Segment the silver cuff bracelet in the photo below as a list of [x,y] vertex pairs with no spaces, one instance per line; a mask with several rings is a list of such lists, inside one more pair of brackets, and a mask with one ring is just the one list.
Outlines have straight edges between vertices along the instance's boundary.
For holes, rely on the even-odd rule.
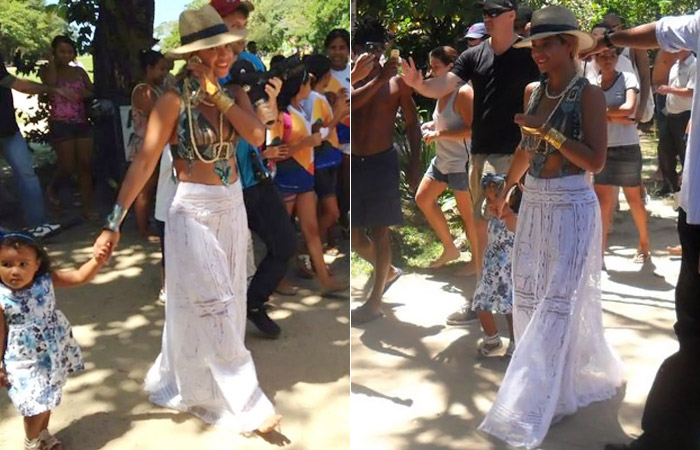
[[105,223],[102,229],[110,230],[115,232],[119,232],[122,223],[127,214],[127,210],[121,205],[117,203],[114,204],[112,212],[108,215]]

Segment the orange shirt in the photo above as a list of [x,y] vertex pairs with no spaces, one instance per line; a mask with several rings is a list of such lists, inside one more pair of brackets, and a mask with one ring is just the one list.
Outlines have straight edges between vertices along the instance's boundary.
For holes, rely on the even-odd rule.
[[[288,135],[286,141],[285,138],[283,114],[280,113],[274,126],[269,130],[270,136],[270,141],[274,141],[278,136],[286,145],[293,145],[311,135],[311,123],[306,117],[303,111],[301,111],[290,105],[288,108],[288,112],[291,118],[291,130],[287,132]],[[292,157],[310,174],[314,174],[314,154],[313,147],[308,146],[298,150]]]
[[[330,104],[324,95],[313,90],[304,102],[304,110],[307,116],[311,118],[312,125],[313,124],[320,120],[323,126],[327,126],[333,119],[333,112]],[[334,128],[330,130],[328,136],[325,138],[334,148],[338,149],[340,145],[338,139],[337,130]]]

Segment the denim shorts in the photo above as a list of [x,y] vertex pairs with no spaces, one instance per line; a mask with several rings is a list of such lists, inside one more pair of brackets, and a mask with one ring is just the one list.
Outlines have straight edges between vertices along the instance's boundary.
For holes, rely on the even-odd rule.
[[464,172],[449,173],[445,174],[438,169],[436,163],[436,158],[433,158],[424,176],[433,180],[447,184],[450,189],[454,191],[469,191],[469,179],[466,166]]
[[642,173],[642,158],[641,149],[639,144],[611,147],[607,149],[606,161],[603,170],[594,176],[595,184],[628,187],[634,187],[641,186],[642,182],[641,171]]

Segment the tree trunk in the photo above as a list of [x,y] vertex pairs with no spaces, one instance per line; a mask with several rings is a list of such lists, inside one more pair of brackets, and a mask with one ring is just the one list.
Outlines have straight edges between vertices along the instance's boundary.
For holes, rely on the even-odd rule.
[[115,100],[119,103],[128,102],[132,88],[141,77],[141,70],[139,66],[139,51],[152,48],[153,42],[153,25],[155,9],[154,0],[98,0],[98,16],[93,43],[93,52],[95,92],[97,98],[106,98]]

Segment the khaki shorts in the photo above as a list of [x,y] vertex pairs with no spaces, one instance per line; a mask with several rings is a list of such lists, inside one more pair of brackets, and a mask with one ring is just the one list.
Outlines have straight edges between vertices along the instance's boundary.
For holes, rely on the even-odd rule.
[[509,169],[513,156],[512,154],[472,154],[469,166],[469,175],[470,191],[474,207],[474,215],[477,220],[485,220],[483,213],[485,198],[485,194],[481,186],[481,180],[485,172],[495,174],[506,175]]

